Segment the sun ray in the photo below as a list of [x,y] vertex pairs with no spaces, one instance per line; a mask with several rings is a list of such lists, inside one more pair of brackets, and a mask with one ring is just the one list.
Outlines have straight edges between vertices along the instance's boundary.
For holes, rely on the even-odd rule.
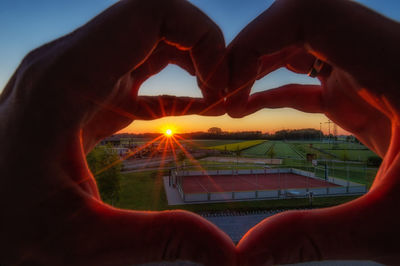
[[236,94],[241,90],[248,86],[249,86],[250,82],[248,82],[231,92],[226,95],[225,97],[221,98],[215,102],[210,105],[200,112],[197,114],[201,115],[205,114],[205,113],[213,108],[217,105],[222,103],[223,102],[228,98],[231,97]]
[[175,97],[173,100],[172,107],[170,111],[170,115],[173,116],[175,115],[176,107],[177,103],[177,99]]
[[205,114],[207,112],[219,104],[220,104],[225,101],[225,98],[222,98],[217,101],[213,103],[197,114],[201,115]]
[[144,101],[140,101],[140,103],[146,110],[151,116],[154,119],[156,119],[160,117],[156,115],[151,109],[148,104]]
[[160,196],[160,192],[163,186],[162,184],[163,182],[163,174],[165,162],[166,155],[167,151],[168,139],[167,139],[164,144],[163,152],[162,154],[161,163],[160,163],[156,178],[156,182],[155,183],[156,185],[153,192],[153,200],[154,198],[153,205],[153,210],[156,206],[154,205],[157,204],[159,202]]
[[196,143],[190,139],[187,139],[179,135],[175,134],[175,138],[176,137],[187,142],[188,142],[197,147],[201,147],[201,145]]
[[166,112],[165,111],[163,99],[160,97],[157,98],[159,103],[162,116],[163,117],[167,116],[166,115]]
[[82,97],[103,108],[107,110],[115,113],[130,119],[135,120],[140,118],[120,108],[113,105],[103,103],[91,97],[85,96],[86,95],[81,95],[81,97]]
[[199,168],[202,172],[206,173],[206,175],[205,175],[208,179],[214,186],[217,190],[218,191],[222,192],[224,190],[207,174],[207,170],[204,169],[198,161],[179,143],[173,135],[172,138],[172,139],[179,147],[185,154],[193,164]]
[[139,148],[134,151],[129,153],[121,158],[113,162],[101,169],[95,173],[94,174],[95,176],[100,174],[105,171],[119,163],[134,155],[142,150],[146,148],[161,138],[165,136],[161,135],[156,138],[139,147]]
[[183,110],[180,115],[181,116],[185,115],[193,104],[194,100],[195,99],[190,99],[190,100],[186,106]]
[[166,140],[164,144],[164,146],[162,156],[160,165],[159,169],[159,173],[164,166],[165,162],[165,161],[167,150],[168,140]]
[[218,61],[215,65],[211,70],[204,80],[205,83],[208,84],[208,81],[214,76],[215,72],[217,72],[218,69],[220,69],[220,65],[224,63],[226,59],[226,54],[224,54]]
[[139,168],[140,169],[145,169],[145,168],[147,164],[154,156],[156,152],[160,149],[162,144],[164,143],[162,142],[169,140],[165,137],[163,138],[162,138],[160,142],[157,145],[156,149],[154,149],[150,155],[149,156],[149,157],[145,162],[143,167]]
[[168,138],[168,142],[174,158],[175,164],[177,164],[177,158],[174,145],[173,146],[171,138]]

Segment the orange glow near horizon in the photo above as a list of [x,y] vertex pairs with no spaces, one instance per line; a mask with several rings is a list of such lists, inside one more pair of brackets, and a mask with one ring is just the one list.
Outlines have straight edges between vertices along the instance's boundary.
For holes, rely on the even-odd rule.
[[[320,129],[320,123],[324,123],[329,120],[325,115],[319,114],[309,114],[287,108],[281,109],[273,109],[263,110],[244,118],[236,119],[232,118],[227,115],[213,117],[193,115],[166,117],[149,121],[136,120],[127,127],[117,133],[153,133],[158,132],[164,134],[168,128],[176,134],[195,132],[205,132],[212,127],[218,127],[225,131],[233,132],[244,131],[260,131],[266,133],[274,133],[277,131],[285,129],[300,129],[309,128]],[[348,132],[338,127],[338,135],[349,135]],[[322,124],[322,131],[327,135],[329,130],[327,125]]]

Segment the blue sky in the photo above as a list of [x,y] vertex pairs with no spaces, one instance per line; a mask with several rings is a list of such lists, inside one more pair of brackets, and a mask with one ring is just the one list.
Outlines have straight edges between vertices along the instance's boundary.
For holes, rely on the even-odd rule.
[[[26,53],[38,46],[63,35],[78,27],[109,6],[116,2],[115,0],[0,0],[0,92]],[[272,0],[253,0],[249,1],[239,0],[191,0],[191,2],[200,8],[220,26],[228,43],[251,21],[259,14],[271,5]],[[195,78],[188,75],[182,70],[175,66],[169,66],[156,76],[149,79],[141,88],[141,93],[150,95],[161,94],[172,94],[184,96],[201,96],[197,88]],[[304,83],[317,83],[317,81],[302,75],[297,75],[283,69],[275,72],[255,84],[253,92],[274,87],[291,82]],[[361,0],[358,1],[391,18],[400,21],[400,1],[394,0]],[[282,112],[291,112],[297,114],[282,108]],[[274,111],[260,111],[266,114]],[[318,119],[325,119],[321,115]]]

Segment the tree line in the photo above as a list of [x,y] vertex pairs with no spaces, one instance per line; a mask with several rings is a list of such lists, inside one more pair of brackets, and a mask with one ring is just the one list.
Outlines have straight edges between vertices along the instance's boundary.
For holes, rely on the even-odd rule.
[[[274,133],[264,133],[260,131],[244,131],[232,132],[224,131],[218,127],[212,127],[206,132],[195,132],[178,134],[181,136],[188,139],[224,139],[247,140],[263,139],[270,140],[318,140],[329,136],[324,135],[322,131],[311,128],[301,129],[290,129],[280,130]],[[160,135],[159,133],[147,133],[135,134],[125,133],[123,134],[118,134],[118,136],[128,138],[154,138]]]

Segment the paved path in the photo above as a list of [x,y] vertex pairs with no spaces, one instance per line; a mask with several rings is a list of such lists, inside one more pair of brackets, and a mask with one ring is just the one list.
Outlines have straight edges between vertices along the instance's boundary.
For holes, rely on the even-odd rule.
[[235,216],[230,216],[208,217],[204,217],[208,220],[213,223],[220,228],[230,236],[235,243],[236,243],[242,238],[245,233],[257,224],[264,219],[273,215],[275,213],[270,213],[253,215]]
[[[275,213],[269,213],[265,214],[250,215],[240,216],[230,216],[208,217],[204,217],[208,220],[215,224],[224,231],[236,242],[252,227],[264,219],[274,214]],[[319,261],[317,262],[310,262],[294,264],[289,265],[296,266],[381,266],[381,264],[369,261]],[[180,262],[170,263],[164,262],[162,263],[158,263],[144,264],[147,266],[196,266],[200,264],[197,264],[186,262]]]
[[[376,262],[366,261],[319,261],[317,262],[310,262],[294,264],[288,264],[286,265],[293,266],[382,266],[382,264],[374,263]],[[142,265],[144,266],[201,266],[201,264],[199,264],[188,262],[179,262],[171,263],[167,262],[163,262],[161,263],[152,263]]]
[[182,199],[177,189],[171,186],[169,186],[169,178],[168,176],[164,176],[163,179],[165,192],[167,197],[168,205],[180,205],[185,204],[185,203]]

